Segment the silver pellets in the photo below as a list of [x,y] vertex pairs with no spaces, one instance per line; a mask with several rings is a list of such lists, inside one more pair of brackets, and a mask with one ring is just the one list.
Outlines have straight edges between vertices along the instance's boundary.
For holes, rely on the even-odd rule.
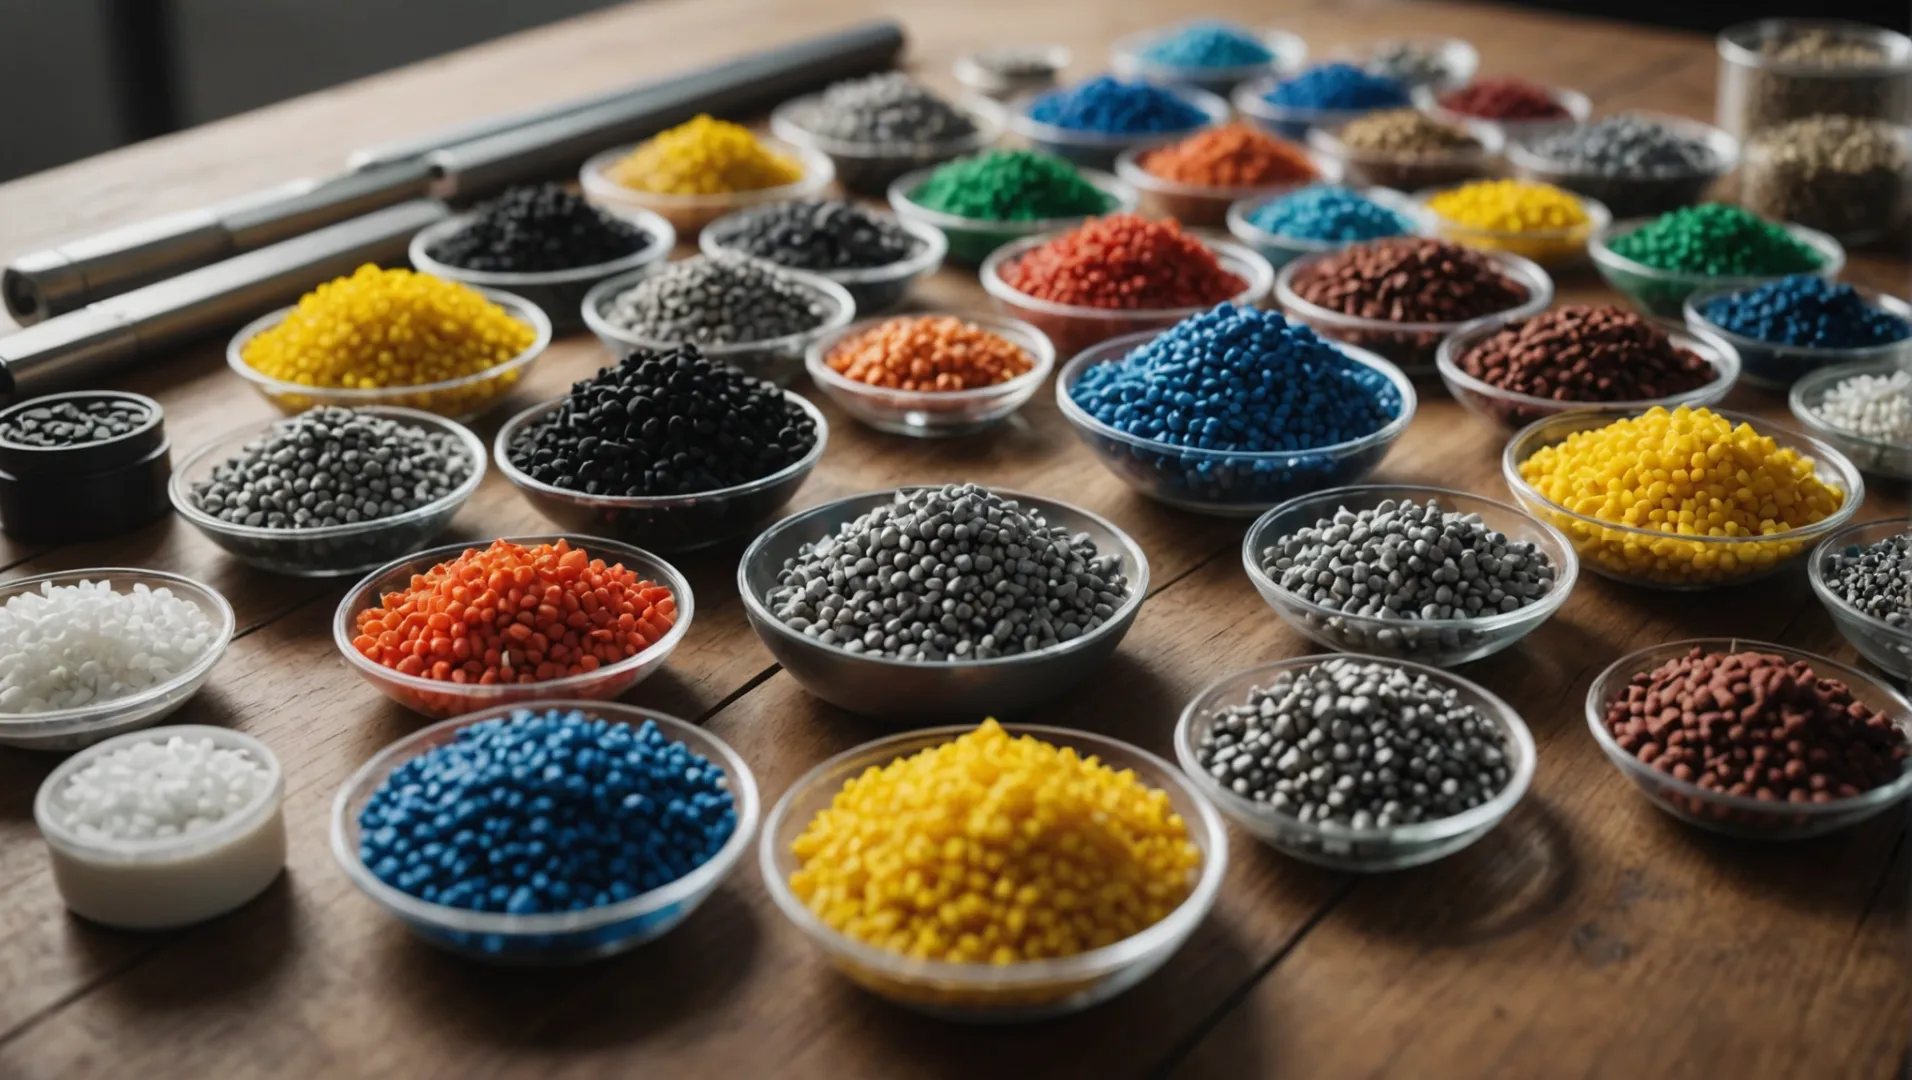
[[833,312],[831,301],[820,292],[768,262],[731,254],[716,257],[698,256],[669,264],[613,298],[602,310],[603,317],[612,324],[652,342],[670,344],[727,345],[770,340],[808,331],[824,324]]
[[1300,670],[1280,672],[1267,686],[1250,690],[1246,703],[1221,709],[1197,741],[1196,760],[1211,777],[1235,794],[1307,823],[1369,830],[1452,817],[1490,800],[1507,786],[1512,776],[1507,735],[1498,724],[1461,699],[1459,693],[1422,673],[1352,657],[1336,657]]
[[956,662],[1032,653],[1076,639],[1104,624],[1129,597],[1130,585],[1117,556],[1100,554],[1090,537],[1049,525],[1040,513],[974,484],[897,492],[893,501],[840,526],[834,534],[804,547],[786,563],[765,602],[777,619],[808,637],[850,652],[918,662]]

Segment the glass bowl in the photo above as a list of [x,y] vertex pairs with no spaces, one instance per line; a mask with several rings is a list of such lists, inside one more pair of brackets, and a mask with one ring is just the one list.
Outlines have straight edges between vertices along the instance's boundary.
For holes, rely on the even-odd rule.
[[[812,342],[850,322],[856,314],[855,300],[844,286],[817,274],[778,267],[776,271],[811,292],[829,310],[823,322],[809,329],[771,339],[723,344],[694,343],[703,356],[715,362],[730,364],[753,376],[780,385],[787,384],[801,370],[803,354]],[[586,294],[581,308],[583,321],[613,355],[620,358],[639,349],[665,351],[684,343],[648,338],[614,324],[603,313],[617,298],[657,270],[653,268],[615,277],[599,283]]]
[[1274,28],[1263,28],[1250,31],[1272,55],[1268,61],[1251,64],[1219,66],[1197,66],[1168,64],[1150,59],[1146,54],[1148,48],[1175,35],[1190,24],[1183,24],[1133,33],[1117,39],[1111,48],[1111,69],[1124,78],[1139,78],[1159,84],[1191,85],[1213,93],[1225,94],[1239,83],[1265,76],[1281,77],[1299,70],[1306,62],[1309,50],[1305,41],[1297,34]]
[[1284,76],[1267,76],[1242,84],[1235,89],[1230,99],[1236,113],[1246,120],[1278,136],[1295,141],[1304,141],[1312,129],[1320,127],[1338,128],[1350,121],[1377,109],[1405,107],[1407,102],[1395,105],[1350,109],[1311,108],[1280,105],[1268,99],[1267,95],[1283,80]]
[[799,867],[790,847],[818,812],[828,807],[843,783],[893,760],[949,741],[974,729],[971,725],[913,731],[870,742],[824,761],[795,782],[768,815],[759,847],[760,874],[776,907],[852,982],[898,1005],[942,1019],[977,1022],[1012,1022],[1054,1017],[1077,1012],[1120,994],[1153,973],[1175,953],[1206,917],[1221,886],[1228,860],[1228,838],[1220,817],[1180,771],[1151,753],[1099,734],[1044,726],[1004,725],[1011,735],[1028,735],[1093,756],[1115,769],[1131,771],[1142,784],[1164,791],[1204,859],[1189,896],[1160,922],[1115,944],[1063,958],[999,965],[915,959],[855,940],[822,922],[788,887],[788,876]]
[[1812,553],[1808,561],[1808,578],[1813,590],[1846,640],[1864,657],[1902,682],[1912,679],[1912,625],[1895,626],[1854,606],[1833,591],[1827,580],[1828,569],[1834,559],[1851,548],[1862,548],[1893,536],[1912,534],[1912,518],[1895,518],[1850,525],[1826,537]]
[[432,248],[469,226],[478,215],[466,213],[435,223],[416,234],[409,245],[409,260],[416,271],[481,289],[490,288],[508,290],[538,307],[551,321],[554,333],[568,333],[584,328],[579,311],[582,299],[593,285],[607,278],[663,264],[677,242],[674,228],[660,215],[634,207],[602,208],[605,213],[634,225],[651,238],[645,247],[622,258],[586,266],[539,272],[503,272],[471,270],[441,262],[430,255]]
[[1339,163],[1317,152],[1303,148],[1317,173],[1315,178],[1259,186],[1225,187],[1179,182],[1157,176],[1142,166],[1141,157],[1160,147],[1126,150],[1116,161],[1116,175],[1139,193],[1142,214],[1157,217],[1170,217],[1192,227],[1219,228],[1226,224],[1229,206],[1241,200],[1259,201],[1314,184],[1338,182],[1343,174]]
[[1400,80],[1411,89],[1422,85],[1442,89],[1463,85],[1473,79],[1479,68],[1479,55],[1477,49],[1465,39],[1441,35],[1402,35],[1373,40],[1357,48],[1341,50],[1341,54],[1347,61],[1373,74],[1376,57],[1388,48],[1399,45],[1407,45],[1438,57],[1442,74],[1430,81]]
[[[1028,236],[1066,229],[1096,215],[1078,215],[1069,217],[1017,220],[998,220],[964,217],[930,209],[914,201],[913,195],[923,187],[934,170],[926,169],[901,176],[889,189],[888,197],[891,206],[902,220],[931,226],[941,231],[947,240],[949,261],[961,265],[979,265],[990,253],[1003,245]],[[1107,196],[1107,206],[1102,213],[1130,213],[1137,209],[1140,200],[1137,192],[1108,173],[1090,169],[1079,169],[1080,176]]]
[[1912,703],[1888,685],[1864,673],[1821,656],[1781,645],[1736,638],[1702,638],[1659,644],[1623,656],[1594,679],[1586,699],[1586,719],[1595,740],[1611,762],[1655,805],[1683,821],[1716,832],[1749,839],[1772,840],[1797,839],[1823,835],[1855,824],[1898,804],[1912,789],[1912,768],[1892,783],[1851,798],[1825,803],[1781,803],[1711,791],[1653,768],[1619,746],[1603,722],[1607,704],[1624,696],[1634,675],[1648,672],[1699,647],[1708,652],[1754,651],[1777,654],[1789,662],[1807,661],[1819,676],[1840,679],[1850,687],[1855,699],[1892,717],[1896,726],[1912,735]]
[[[1609,222],[1593,233],[1586,246],[1603,280],[1642,311],[1665,318],[1680,318],[1686,301],[1694,295],[1736,292],[1790,275],[1713,275],[1658,269],[1617,254],[1610,245],[1613,240],[1646,224],[1650,219],[1635,219]],[[1789,224],[1785,229],[1796,239],[1820,254],[1823,263],[1814,273],[1829,280],[1835,280],[1846,262],[1843,248],[1827,234]],[[1758,364],[1745,355],[1748,381],[1759,381]]]
[[[1322,336],[1374,351],[1412,375],[1433,374],[1439,342],[1474,319],[1439,322],[1403,322],[1350,315],[1305,301],[1294,291],[1293,282],[1312,265],[1341,249],[1337,248],[1288,261],[1276,276],[1274,295],[1282,312],[1307,325]],[[1504,275],[1526,290],[1528,299],[1515,307],[1483,317],[1528,318],[1543,312],[1553,301],[1554,287],[1551,277],[1537,263],[1507,252],[1485,250],[1481,253]]]
[[1132,133],[1108,133],[1071,129],[1037,121],[1028,114],[1029,109],[1043,94],[1030,95],[1011,102],[1006,107],[1008,129],[1036,149],[1089,168],[1110,169],[1121,152],[1132,148],[1155,146],[1179,140],[1203,128],[1227,122],[1230,114],[1228,101],[1214,94],[1190,85],[1173,85],[1163,87],[1206,115],[1204,122],[1171,131]]
[[[1765,536],[1718,537],[1677,535],[1607,521],[1568,510],[1544,497],[1520,475],[1519,466],[1541,448],[1559,443],[1573,433],[1605,426],[1622,418],[1610,413],[1583,411],[1561,414],[1531,423],[1513,436],[1502,454],[1502,475],[1520,507],[1566,534],[1589,571],[1617,581],[1667,590],[1698,590],[1745,583],[1777,573],[1805,554],[1818,540],[1850,520],[1864,500],[1863,477],[1845,457],[1823,443],[1752,416],[1715,409],[1717,414],[1736,423],[1752,423],[1761,434],[1813,461],[1820,480],[1844,492],[1841,508],[1813,525]],[[1697,572],[1667,559],[1678,553],[1690,563],[1706,563]],[[1637,560],[1648,550],[1655,556],[1654,564],[1628,561],[1629,553]]]
[[1458,815],[1431,821],[1363,829],[1331,823],[1308,823],[1240,795],[1216,780],[1201,764],[1196,749],[1223,709],[1247,703],[1250,691],[1268,684],[1282,672],[1310,669],[1329,658],[1311,654],[1277,661],[1228,675],[1204,688],[1183,710],[1174,733],[1177,760],[1202,795],[1247,834],[1296,859],[1339,870],[1373,872],[1401,869],[1439,860],[1472,844],[1500,823],[1528,791],[1537,765],[1536,748],[1525,722],[1509,705],[1479,685],[1446,671],[1409,662],[1361,656],[1348,657],[1355,660],[1378,660],[1457,692],[1461,700],[1497,726],[1506,738],[1510,781],[1491,799]]
[[1051,44],[1025,46],[1013,45],[979,50],[959,55],[952,65],[953,74],[958,83],[967,89],[988,99],[999,101],[1052,88],[1060,72],[1068,68],[1073,57],[1068,46]]
[[[1540,626],[1565,603],[1578,577],[1578,560],[1567,540],[1557,529],[1512,506],[1453,490],[1430,486],[1376,486],[1339,488],[1293,499],[1268,511],[1247,530],[1242,547],[1242,562],[1256,590],[1283,621],[1305,636],[1334,650],[1416,661],[1443,668],[1470,662],[1507,648]],[[1373,509],[1384,500],[1438,501],[1444,511],[1478,515],[1486,526],[1514,540],[1531,542],[1555,567],[1554,585],[1538,601],[1515,610],[1473,617],[1432,620],[1385,619],[1342,612],[1300,597],[1263,569],[1263,551],[1286,536],[1332,516],[1342,507],[1355,512]]]
[[680,240],[690,240],[708,223],[735,210],[771,202],[815,198],[828,187],[835,175],[831,158],[818,149],[767,139],[761,141],[766,149],[797,161],[803,175],[791,183],[754,190],[705,194],[671,194],[641,191],[619,183],[608,176],[609,168],[633,152],[638,144],[628,144],[598,153],[584,162],[578,178],[586,199],[607,209],[636,208],[658,213],[672,224]]
[[1348,185],[1406,190],[1415,190],[1491,176],[1504,147],[1504,137],[1498,127],[1465,117],[1443,121],[1468,132],[1479,145],[1475,148],[1416,154],[1406,154],[1348,147],[1339,137],[1346,124],[1311,129],[1306,136],[1309,147],[1324,158],[1338,163]]
[[[1010,286],[1002,276],[1004,267],[1062,234],[1036,235],[998,248],[988,256],[978,273],[983,287],[1004,314],[1031,324],[1050,338],[1059,354],[1071,354],[1113,337],[1145,330],[1165,328],[1210,308],[1215,304],[1169,309],[1110,309],[1057,303],[1033,297]],[[1242,306],[1257,306],[1266,295],[1275,273],[1267,261],[1250,249],[1212,233],[1198,230],[1195,234],[1209,248],[1223,268],[1245,281],[1245,288],[1227,301]]]
[[[916,253],[896,262],[869,268],[805,271],[790,267],[785,268],[813,274],[842,286],[853,300],[853,314],[873,315],[893,308],[903,300],[917,283],[940,268],[949,247],[942,230],[923,222],[893,217],[897,225],[916,240]],[[699,246],[702,253],[712,257],[735,250],[727,245],[728,232],[735,227],[734,215],[727,215],[708,226],[700,235]]]
[[[1912,362],[1912,338],[1859,349],[1825,348],[1789,345],[1764,341],[1728,330],[1704,316],[1705,308],[1715,301],[1747,289],[1747,284],[1692,292],[1681,306],[1680,313],[1689,328],[1709,332],[1734,346],[1741,356],[1745,383],[1771,389],[1783,389],[1820,370],[1838,365],[1847,366],[1860,364],[1889,365]],[[1912,304],[1891,295],[1856,286],[1855,290],[1867,304],[1882,309],[1912,324]],[[1821,395],[1830,384],[1816,384]]]
[[[1282,196],[1247,199],[1229,206],[1226,219],[1229,231],[1234,237],[1266,258],[1276,270],[1305,255],[1339,250],[1359,241],[1325,241],[1273,233],[1254,224],[1249,217],[1263,205]],[[1362,198],[1392,210],[1411,224],[1410,232],[1399,235],[1428,235],[1425,214],[1411,197],[1394,190],[1370,187],[1357,191]]]
[[[423,728],[386,746],[346,781],[332,802],[330,834],[331,853],[355,887],[425,941],[454,953],[501,964],[546,965],[577,963],[613,955],[659,938],[680,924],[734,871],[752,840],[760,811],[756,781],[745,761],[727,744],[703,728],[657,711],[616,703],[555,697],[498,705]],[[360,815],[381,784],[406,761],[453,740],[463,728],[524,709],[579,709],[587,714],[634,727],[651,720],[665,736],[723,768],[738,819],[732,835],[714,856],[681,878],[625,901],[574,911],[525,915],[475,911],[427,901],[380,881],[360,857]]]
[[1493,316],[1468,324],[1442,340],[1436,354],[1436,367],[1451,396],[1470,413],[1504,429],[1515,430],[1542,418],[1574,411],[1592,411],[1634,415],[1659,405],[1671,410],[1681,405],[1711,405],[1725,398],[1739,377],[1741,365],[1739,352],[1715,334],[1702,331],[1684,332],[1666,328],[1674,346],[1696,353],[1710,365],[1715,375],[1710,382],[1687,391],[1649,400],[1598,402],[1554,399],[1504,389],[1464,372],[1459,360],[1480,343],[1518,320]]
[[398,704],[430,717],[440,718],[552,699],[606,700],[616,698],[658,671],[683,639],[694,617],[694,601],[689,581],[671,564],[648,552],[594,536],[547,534],[502,538],[526,546],[567,540],[592,558],[619,565],[670,590],[677,606],[675,623],[665,636],[638,654],[586,673],[532,683],[491,684],[457,683],[408,675],[368,659],[353,645],[359,613],[379,604],[384,595],[405,590],[412,578],[481,544],[453,544],[431,549],[394,561],[368,575],[344,595],[333,620],[334,644],[348,667]]
[[658,550],[677,553],[715,546],[756,531],[795,495],[823,455],[829,432],[824,415],[804,397],[784,390],[785,399],[810,417],[817,433],[815,444],[803,458],[768,476],[728,488],[686,495],[644,496],[592,495],[549,485],[528,475],[510,460],[509,447],[520,429],[542,419],[562,403],[555,399],[518,413],[500,429],[492,447],[499,472],[542,514],[562,527],[587,535],[605,535],[643,543]]
[[1719,129],[1684,117],[1644,110],[1628,110],[1625,115],[1651,121],[1710,148],[1714,160],[1712,167],[1703,169],[1678,169],[1616,174],[1577,170],[1533,150],[1533,139],[1510,140],[1505,154],[1517,177],[1545,182],[1602,202],[1616,218],[1649,217],[1703,201],[1708,188],[1737,168],[1740,152],[1739,140]]
[[471,464],[470,474],[454,490],[428,504],[392,517],[326,527],[298,528],[256,527],[225,521],[199,508],[192,500],[192,487],[211,477],[215,469],[242,451],[246,444],[272,430],[281,420],[250,424],[226,433],[195,450],[172,474],[167,490],[175,511],[214,543],[245,564],[272,573],[301,577],[330,577],[363,573],[426,545],[443,531],[480,485],[487,469],[484,443],[464,425],[427,413],[404,408],[368,407],[357,411],[389,419],[411,428],[453,435]]
[[1468,225],[1442,216],[1431,207],[1430,201],[1447,189],[1418,192],[1416,196],[1432,226],[1432,234],[1448,241],[1477,249],[1508,252],[1524,257],[1549,270],[1558,270],[1578,265],[1587,259],[1589,239],[1599,234],[1611,221],[1611,215],[1604,205],[1586,196],[1576,196],[1587,219],[1580,224],[1562,228],[1519,231],[1498,230]]
[[1828,392],[1844,381],[1858,375],[1885,377],[1901,371],[1912,371],[1912,341],[1901,341],[1898,355],[1819,368],[1799,379],[1790,390],[1789,403],[1792,414],[1803,429],[1844,453],[1864,472],[1897,480],[1912,480],[1912,445],[1869,437],[1837,426],[1819,416],[1816,411]]
[[1073,400],[1072,387],[1092,365],[1113,361],[1153,339],[1159,330],[1120,336],[1077,354],[1065,364],[1056,382],[1058,406],[1072,429],[1102,465],[1140,493],[1181,509],[1222,516],[1254,516],[1279,503],[1317,490],[1353,485],[1377,466],[1414,417],[1418,400],[1412,383],[1398,368],[1369,352],[1338,342],[1328,342],[1351,360],[1380,373],[1392,384],[1401,402],[1398,416],[1379,430],[1361,438],[1310,450],[1262,452],[1231,452],[1179,446],[1126,433],[1097,420]]
[[1441,92],[1429,87],[1417,87],[1411,92],[1415,106],[1437,119],[1452,123],[1468,122],[1487,125],[1497,129],[1503,137],[1503,152],[1507,144],[1530,141],[1535,138],[1567,127],[1586,122],[1591,114],[1591,101],[1583,92],[1563,87],[1546,87],[1548,96],[1569,114],[1565,118],[1526,120],[1499,120],[1476,116],[1447,108],[1440,103]]
[[860,320],[815,342],[806,353],[806,367],[814,384],[849,415],[880,431],[917,437],[960,436],[982,430],[1011,415],[1033,396],[1054,368],[1056,350],[1045,335],[1034,327],[1016,320],[974,315],[956,316],[1020,346],[1033,362],[1032,369],[1006,382],[962,391],[912,391],[872,385],[840,375],[826,361],[839,342],[888,321],[882,318]]
[[37,592],[43,583],[67,587],[85,581],[108,581],[118,591],[142,584],[152,590],[167,588],[176,596],[196,604],[212,622],[214,639],[204,655],[166,682],[123,697],[58,710],[0,714],[0,745],[36,750],[72,751],[110,737],[156,724],[179,708],[201,688],[230,642],[236,627],[235,613],[226,599],[212,588],[182,576],[151,570],[124,568],[95,568],[37,575],[0,582],[0,607],[22,593]]
[[549,345],[554,331],[550,320],[541,308],[519,296],[489,288],[480,288],[475,290],[504,309],[512,318],[533,328],[536,338],[523,352],[501,364],[454,379],[425,384],[371,388],[352,388],[307,386],[270,378],[248,364],[241,353],[252,338],[284,321],[295,308],[291,305],[269,313],[241,327],[227,347],[227,364],[284,414],[293,415],[318,406],[361,408],[368,406],[392,406],[416,409],[462,421],[474,420],[498,404],[527,374]]
[[898,177],[910,171],[928,167],[987,148],[1000,138],[1003,126],[994,109],[958,108],[973,122],[974,130],[967,136],[921,143],[859,142],[829,138],[815,134],[805,125],[823,95],[813,94],[785,101],[772,112],[769,125],[774,136],[788,144],[820,152],[830,157],[838,181],[848,193],[880,198]]

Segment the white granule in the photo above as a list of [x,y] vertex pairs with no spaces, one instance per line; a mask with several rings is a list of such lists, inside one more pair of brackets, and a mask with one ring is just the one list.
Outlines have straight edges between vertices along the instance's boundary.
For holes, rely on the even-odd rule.
[[97,842],[171,837],[195,833],[248,806],[265,790],[271,771],[245,750],[216,747],[210,738],[188,738],[175,735],[163,741],[144,741],[110,751],[71,775],[52,801],[64,824],[85,840]]
[[214,646],[218,624],[197,603],[174,595],[170,589],[134,585],[130,592],[116,592],[108,581],[82,581],[74,586],[43,582],[38,592],[17,594],[0,607],[0,715],[34,713],[116,700],[166,682],[190,667]]
[[1912,373],[1897,370],[1888,377],[1861,375],[1842,380],[1827,392],[1813,412],[1828,424],[1873,440],[1902,444],[1912,444]]

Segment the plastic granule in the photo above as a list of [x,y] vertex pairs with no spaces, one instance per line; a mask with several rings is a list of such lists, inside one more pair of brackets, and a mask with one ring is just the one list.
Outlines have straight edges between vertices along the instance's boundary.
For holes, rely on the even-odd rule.
[[1524,181],[1502,179],[1475,181],[1434,195],[1427,202],[1428,209],[1443,218],[1462,225],[1494,232],[1525,232],[1561,230],[1585,224],[1589,218],[1581,201],[1572,194],[1551,185]]
[[1071,163],[1054,156],[1022,150],[997,150],[939,166],[909,198],[926,209],[959,217],[986,220],[1019,221],[1091,216],[1107,212],[1114,206],[1114,199],[1084,178]]
[[1168,35],[1151,42],[1140,51],[1143,58],[1151,63],[1172,67],[1197,68],[1226,68],[1264,64],[1273,59],[1273,54],[1259,36],[1239,25],[1218,21],[1202,21],[1188,24]]
[[1406,106],[1411,103],[1407,86],[1395,79],[1370,73],[1347,63],[1330,63],[1317,66],[1277,84],[1265,97],[1269,103],[1290,108],[1329,110],[1362,110]]
[[218,643],[216,622],[200,605],[165,588],[150,589],[141,583],[117,592],[108,580],[82,581],[67,586],[43,581],[36,590],[17,593],[0,606],[0,716],[79,707],[117,700],[160,686],[186,671]]
[[1333,243],[1348,243],[1410,234],[1415,231],[1415,223],[1403,214],[1366,198],[1350,188],[1332,185],[1319,185],[1302,189],[1257,206],[1246,215],[1248,222],[1257,228],[1280,236]]
[[1850,284],[1829,282],[1815,274],[1798,274],[1709,301],[1700,312],[1705,318],[1732,333],[1770,343],[1823,349],[1859,349],[1888,344],[1912,337],[1912,322],[1870,303]]
[[1125,81],[1109,76],[1100,76],[1080,84],[1044,95],[1029,106],[1027,115],[1035,121],[1069,130],[1111,134],[1161,133],[1187,130],[1209,123],[1210,115],[1178,94],[1166,88],[1142,81]]
[[49,802],[59,821],[84,840],[95,842],[162,839],[198,832],[248,808],[264,794],[272,771],[246,750],[216,746],[210,738],[173,735],[163,741],[152,739],[127,745],[101,755],[68,777]]
[[1737,207],[1715,203],[1673,210],[1613,239],[1609,245],[1615,254],[1656,269],[1708,275],[1779,275],[1812,272],[1824,263],[1820,254],[1781,227]]
[[1033,362],[1022,346],[988,330],[953,316],[894,317],[841,340],[830,352],[825,361],[829,368],[849,379],[871,385],[910,391],[954,392],[981,388],[1007,382],[1032,370]]
[[1203,131],[1139,156],[1138,163],[1149,174],[1177,183],[1213,187],[1254,187],[1312,181],[1321,175],[1303,147],[1244,125],[1233,124]]
[[607,170],[609,179],[627,188],[661,194],[702,195],[759,190],[793,184],[804,177],[801,164],[766,147],[749,129],[737,124],[700,115],[645,142]]
[[1156,310],[1209,306],[1235,297],[1246,288],[1246,281],[1222,266],[1214,254],[1196,235],[1183,231],[1175,221],[1150,221],[1135,215],[1114,215],[1089,221],[999,267],[1004,282],[1024,294],[1059,304],[1121,310]]

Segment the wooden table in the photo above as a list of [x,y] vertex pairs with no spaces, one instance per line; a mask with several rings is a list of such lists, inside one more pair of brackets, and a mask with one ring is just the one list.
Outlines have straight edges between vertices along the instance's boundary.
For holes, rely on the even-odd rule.
[[[0,577],[115,564],[174,570],[214,584],[238,609],[239,638],[179,722],[228,724],[262,737],[284,760],[292,853],[286,876],[244,910],[181,933],[110,932],[68,916],[57,898],[29,806],[55,757],[0,750],[0,1077],[233,1077],[570,1075],[900,1077],[994,1075],[1887,1077],[1905,1058],[1907,1005],[1905,824],[1897,814],[1821,841],[1775,846],[1729,841],[1681,825],[1647,804],[1602,756],[1586,730],[1582,704],[1592,676],[1621,653],[1664,639],[1734,633],[1853,658],[1798,573],[1749,589],[1675,596],[1586,577],[1560,613],[1521,645],[1467,669],[1523,712],[1539,744],[1533,791],[1498,831],[1456,857],[1412,871],[1364,878],[1310,868],[1234,833],[1228,877],[1212,916],[1164,970],[1113,1003],[1054,1023],[996,1029],[934,1023],[875,1000],[833,973],[770,905],[752,858],[675,934],[624,957],[573,970],[494,970],[420,945],[349,885],[326,849],[328,806],[344,777],[383,745],[421,724],[345,669],[328,631],[343,585],[284,579],[241,568],[182,522],[168,519],[115,542],[45,548],[0,539]],[[336,166],[352,147],[678,69],[877,14],[903,12],[915,69],[944,86],[955,54],[999,40],[1066,40],[1088,72],[1118,35],[1185,14],[1166,0],[1128,5],[849,0],[656,0],[541,30],[0,186],[0,256]],[[1166,755],[1180,705],[1220,674],[1313,648],[1277,620],[1245,582],[1236,556],[1244,523],[1179,514],[1135,495],[1079,448],[1045,393],[1009,424],[978,437],[932,444],[871,433],[829,407],[832,447],[793,507],[903,482],[973,480],[1064,497],[1110,517],[1137,537],[1154,563],[1153,594],[1113,663],[1044,718],[1108,733]],[[1487,73],[1511,72],[1580,87],[1603,109],[1640,105],[1710,116],[1715,54],[1703,38],[1484,7],[1374,0],[1262,3],[1222,0],[1218,14],[1293,27],[1320,53],[1384,33],[1447,31],[1475,41]],[[698,593],[698,619],[682,650],[633,699],[706,724],[749,759],[768,803],[820,759],[888,730],[810,699],[747,630],[734,589],[735,545],[681,560]],[[1503,498],[1498,435],[1434,394],[1374,479],[1442,484]],[[163,401],[178,454],[270,409],[224,369],[220,341],[123,383]],[[454,522],[455,539],[537,532],[544,523],[495,473]],[[606,361],[595,341],[562,340],[499,417],[560,390]],[[950,269],[920,291],[923,306],[981,310],[973,276]],[[1853,258],[1852,278],[1904,293],[1906,263],[1874,255]],[[1874,486],[1863,516],[1904,514],[1905,490]],[[1781,418],[1782,399],[1742,389],[1731,405]],[[1597,279],[1582,273],[1561,281],[1563,298],[1602,298]]]

